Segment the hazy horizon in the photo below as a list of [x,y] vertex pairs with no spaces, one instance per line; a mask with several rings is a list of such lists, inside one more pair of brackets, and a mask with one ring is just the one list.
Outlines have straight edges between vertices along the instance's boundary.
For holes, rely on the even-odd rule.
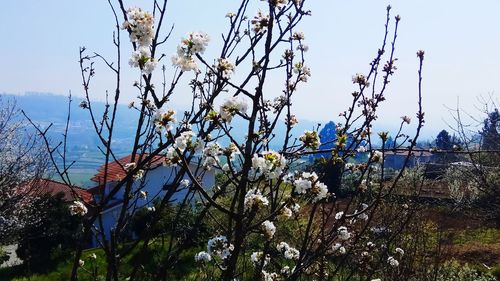
[[[495,75],[500,66],[500,38],[493,35],[500,23],[495,11],[500,10],[500,2],[492,0],[477,3],[446,1],[435,2],[426,0],[415,2],[392,2],[392,17],[398,14],[402,16],[396,45],[397,69],[386,94],[387,100],[380,108],[377,126],[381,128],[400,122],[399,116],[408,115],[415,121],[417,94],[417,73],[418,61],[415,54],[420,48],[426,51],[423,74],[423,103],[426,119],[423,134],[428,138],[436,135],[441,129],[449,129],[447,123],[452,123],[452,118],[446,107],[460,107],[474,115],[478,114],[478,96],[499,98],[495,91],[500,87],[500,82]],[[107,1],[70,2],[59,0],[45,2],[26,0],[2,3],[0,23],[6,27],[6,40],[0,48],[5,55],[0,73],[0,92],[19,94],[32,91],[66,95],[71,91],[74,97],[83,96],[78,61],[78,48],[85,45],[90,52],[97,52],[109,58],[114,59],[112,39],[114,20]],[[306,54],[306,63],[312,68],[312,76],[308,84],[301,86],[293,102],[295,113],[299,119],[324,121],[339,120],[338,114],[349,107],[351,93],[354,89],[350,78],[356,73],[367,73],[370,62],[381,44],[388,1],[315,1],[306,4],[312,11],[312,17],[306,17],[297,29],[305,32],[305,43],[311,48]],[[197,1],[169,2],[170,13],[164,28],[175,25],[171,38],[161,51],[168,57],[174,52],[177,41],[189,31],[206,31],[212,38],[205,55],[210,60],[215,57],[221,34],[227,26],[226,12],[234,10],[236,6],[221,1],[219,5]],[[114,88],[113,75],[99,62],[91,90],[92,99],[104,101],[106,91]],[[133,85],[123,85],[121,102],[126,104],[135,97]],[[184,88],[173,99],[174,104],[184,108],[191,100],[182,94],[190,89]],[[123,81],[134,81],[137,75],[124,60]],[[270,80],[267,91],[272,95],[280,92],[282,81]],[[126,1],[127,6],[147,7],[148,0]],[[125,58],[130,51],[127,46],[122,49]],[[164,63],[169,70],[170,63],[167,58]],[[189,11],[190,17],[185,17],[185,11]]]

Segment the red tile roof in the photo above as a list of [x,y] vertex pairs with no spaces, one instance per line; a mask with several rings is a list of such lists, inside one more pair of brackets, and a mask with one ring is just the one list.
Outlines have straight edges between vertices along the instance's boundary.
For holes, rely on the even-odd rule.
[[86,190],[76,186],[69,186],[63,183],[54,181],[49,179],[39,179],[23,183],[19,188],[25,192],[29,194],[36,195],[43,195],[48,194],[53,196],[59,193],[63,193],[63,199],[67,202],[71,202],[77,200],[81,200],[88,204],[92,202],[93,198],[91,193]]
[[[132,155],[129,155],[122,158],[112,162],[108,163],[107,180],[106,178],[106,182],[119,181],[124,178],[127,174],[123,167],[126,164],[132,162]],[[106,165],[102,165],[98,170],[98,172],[95,176],[91,178],[91,180],[100,184],[104,184],[105,170]],[[155,156],[150,162],[147,166],[147,168],[154,168],[160,165],[163,161],[163,156]],[[143,154],[141,160],[143,160],[148,154]],[[136,164],[140,155],[136,154]],[[96,190],[99,187],[95,187]]]

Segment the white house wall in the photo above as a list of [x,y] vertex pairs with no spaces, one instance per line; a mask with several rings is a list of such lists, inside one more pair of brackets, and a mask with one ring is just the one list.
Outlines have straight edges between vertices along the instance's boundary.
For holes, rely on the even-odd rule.
[[[167,184],[171,184],[174,179],[177,172],[180,171],[180,167],[173,167],[159,166],[154,169],[146,171],[143,181],[143,185],[139,180],[133,183],[134,190],[142,186],[141,190],[147,192],[148,196],[147,200],[139,199],[137,201],[137,208],[145,207],[147,205],[152,205],[152,199],[155,197],[163,197],[167,191],[162,188]],[[104,210],[101,214],[103,222],[103,229],[107,239],[109,239],[109,232],[115,227],[122,205],[123,204]],[[200,172],[196,176],[201,176],[201,172],[206,172],[202,178],[202,184],[205,189],[208,190],[212,189],[215,184],[215,170],[203,171],[200,168]],[[187,193],[188,189],[179,187],[177,192],[172,197],[170,201],[175,202],[179,202],[183,200]],[[123,199],[124,187],[116,194],[114,201]],[[106,193],[109,194],[109,191],[115,186],[116,182],[111,182],[106,185]],[[93,246],[94,247],[98,246],[97,242],[94,237]],[[194,173],[196,168],[193,164],[190,170]],[[190,180],[187,174],[182,178]],[[95,226],[98,227],[97,221]]]

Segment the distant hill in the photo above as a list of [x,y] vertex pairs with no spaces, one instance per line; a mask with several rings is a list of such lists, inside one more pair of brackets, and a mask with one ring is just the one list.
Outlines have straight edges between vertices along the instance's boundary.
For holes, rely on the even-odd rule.
[[[91,186],[90,177],[95,173],[97,168],[103,163],[104,159],[98,149],[100,142],[95,132],[91,121],[88,112],[79,107],[81,99],[74,97],[71,106],[71,119],[68,134],[68,161],[77,161],[71,170],[72,177],[76,183],[85,186]],[[68,97],[57,95],[42,93],[28,93],[25,95],[18,95],[0,94],[5,99],[11,99],[15,100],[17,107],[25,111],[28,117],[35,123],[44,128],[52,124],[49,134],[51,142],[55,145],[63,140],[63,135],[68,112]],[[134,121],[134,111],[130,110],[125,105],[120,105],[119,112],[117,118],[116,125],[114,149],[118,156],[125,155],[128,153],[132,140]],[[93,104],[97,112],[102,113],[104,110],[104,103],[97,102]]]
[[[77,161],[70,172],[75,183],[85,186],[93,186],[89,179],[103,163],[104,159],[98,149],[100,142],[93,128],[88,111],[78,107],[82,98],[74,97],[71,106],[71,118],[68,136],[68,157],[70,161]],[[29,93],[22,95],[0,94],[3,98],[15,100],[19,108],[23,109],[32,120],[43,127],[53,124],[50,133],[51,142],[56,144],[62,140],[68,112],[68,97],[46,93]],[[118,157],[129,154],[132,146],[137,117],[137,111],[128,109],[126,105],[119,105],[118,113],[115,127],[113,148]],[[300,136],[304,130],[311,130],[317,126],[317,122],[300,119],[293,131],[294,138]],[[238,140],[243,140],[247,134],[242,118],[234,118],[232,131]],[[275,131],[276,139],[270,143],[272,148],[277,150],[286,130],[284,122],[280,122]],[[102,113],[105,107],[104,103],[95,101],[92,105],[96,112]]]

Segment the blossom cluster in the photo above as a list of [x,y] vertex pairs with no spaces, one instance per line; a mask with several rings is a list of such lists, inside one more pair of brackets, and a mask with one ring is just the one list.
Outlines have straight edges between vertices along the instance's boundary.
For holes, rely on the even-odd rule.
[[298,80],[303,82],[307,82],[309,77],[311,76],[311,71],[309,67],[304,64],[299,62],[295,64],[293,69],[294,73],[298,74]]
[[204,159],[203,166],[205,169],[210,170],[212,166],[219,165],[220,162],[219,157],[222,153],[222,150],[220,145],[216,142],[213,142],[206,145],[202,152],[203,158]]
[[140,8],[135,7],[133,8],[129,8],[127,12],[128,21],[126,21],[122,24],[122,28],[128,30],[129,32],[130,41],[136,43],[141,46],[147,46],[151,45],[154,35],[154,19],[152,14],[146,11],[144,11]]
[[129,8],[127,12],[128,20],[122,24],[122,28],[128,30],[129,32],[130,41],[137,44],[137,49],[133,52],[129,62],[130,66],[135,67],[139,67],[144,74],[151,74],[158,62],[152,57],[150,49],[154,36],[154,18],[152,14],[139,8]]
[[297,176],[291,176],[287,181],[291,181],[295,188],[295,192],[298,194],[304,194],[309,193],[313,197],[312,202],[318,202],[328,196],[328,187],[323,183],[318,180],[318,175],[314,172],[311,173],[307,172],[303,172]]
[[263,266],[266,266],[270,261],[270,256],[268,255],[266,255],[264,259],[264,253],[260,251],[258,252],[254,252],[252,253],[250,258],[252,262],[252,264],[256,267],[260,266],[261,263],[264,262]]
[[208,262],[212,259],[210,254],[204,251],[201,251],[195,255],[195,261],[198,262]]
[[285,242],[280,242],[276,247],[277,250],[287,259],[294,260],[298,260],[300,256],[300,251],[290,246]]
[[225,58],[219,58],[217,62],[216,69],[222,73],[223,77],[228,78],[234,71],[235,66],[234,65],[231,61]]
[[266,151],[262,152],[260,156],[258,154],[254,154],[252,161],[252,169],[249,174],[253,175],[256,179],[263,175],[267,179],[277,179],[282,173],[287,164],[287,161],[285,157],[278,153],[270,150],[271,151]]
[[158,110],[155,115],[153,119],[157,131],[161,131],[163,129],[167,129],[165,130],[170,131],[173,129],[173,125],[177,122],[175,116],[176,112],[170,109],[166,111]]
[[194,258],[197,263],[206,263],[211,261],[214,257],[218,257],[224,261],[228,259],[231,255],[231,254],[234,249],[234,245],[228,242],[227,237],[219,235],[208,240],[207,247],[207,251],[202,251],[196,254]]
[[264,14],[262,11],[258,11],[256,16],[251,20],[251,23],[253,26],[252,30],[256,33],[262,33],[266,30],[269,23],[270,18],[268,14]]
[[394,258],[395,257],[390,256],[387,260],[387,261],[389,264],[390,265],[393,267],[398,267],[399,265],[399,261]]
[[171,59],[174,66],[180,67],[182,71],[186,71],[197,70],[197,65],[194,59],[195,54],[203,54],[209,41],[209,37],[206,33],[200,32],[189,32],[187,37],[182,39],[180,44],[177,48],[177,52]]
[[308,131],[306,130],[303,135],[302,134],[299,138],[299,140],[303,142],[305,147],[312,150],[317,150],[320,146],[321,142],[317,131]]
[[383,153],[380,151],[372,151],[371,160],[374,162],[382,162],[383,160]]
[[341,240],[345,241],[350,239],[352,234],[348,231],[347,227],[343,226],[342,226],[338,228],[338,238]]
[[334,243],[336,244],[332,245],[332,249],[334,253],[337,253],[341,255],[345,254],[347,252],[346,248],[339,243]]
[[276,226],[271,221],[267,220],[262,223],[262,228],[264,232],[265,237],[269,240],[273,238],[276,231]]
[[220,107],[220,115],[222,120],[228,123],[231,123],[232,119],[237,113],[244,114],[245,114],[248,108],[248,107],[245,101],[233,97],[224,101],[224,102]]
[[137,49],[137,50],[133,52],[131,57],[129,60],[129,65],[132,67],[139,67],[146,75],[151,74],[154,70],[157,64],[157,61],[153,58],[151,57],[151,53],[149,47],[142,46]]
[[224,236],[219,235],[210,239],[207,244],[207,250],[208,254],[212,256],[216,256],[222,259],[226,259],[230,257],[232,252],[234,248],[233,244],[229,243],[226,237]]
[[88,210],[84,204],[82,202],[78,201],[74,201],[69,207],[70,214],[73,216],[74,215],[83,216],[87,214]]
[[244,200],[244,209],[247,210],[251,210],[255,208],[259,208],[265,206],[267,206],[269,203],[268,199],[261,194],[261,192],[255,189],[250,189],[246,194]]
[[188,148],[193,148],[196,153],[201,152],[204,146],[204,144],[202,140],[198,139],[195,141],[192,140],[195,135],[194,131],[188,130],[183,132],[180,135],[174,139],[174,148],[178,149],[179,151],[183,152]]
[[285,124],[291,126],[289,127],[294,127],[298,122],[298,120],[295,115],[290,115],[290,117],[286,117],[285,120]]

